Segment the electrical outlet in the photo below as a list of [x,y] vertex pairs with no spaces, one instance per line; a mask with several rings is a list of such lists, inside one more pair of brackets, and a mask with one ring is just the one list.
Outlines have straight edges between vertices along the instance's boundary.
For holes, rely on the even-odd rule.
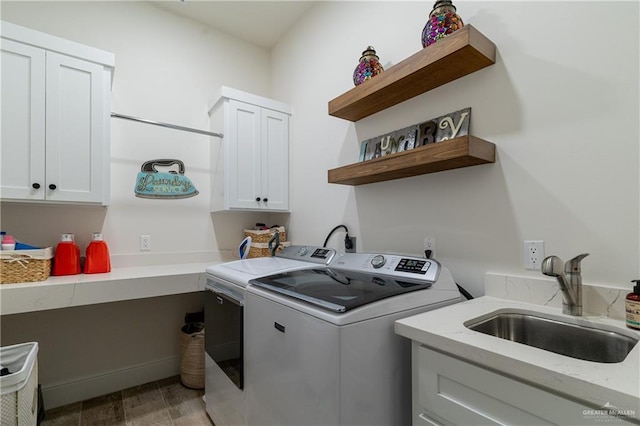
[[348,253],[356,253],[356,237],[349,236],[351,242],[349,247],[346,240],[345,241],[345,252]]
[[424,248],[425,252],[429,250],[430,252],[430,258],[436,258],[436,239],[428,236],[425,236],[424,241]]
[[527,269],[536,270],[540,270],[541,264],[544,258],[544,241],[537,240],[535,241],[524,241],[524,267]]
[[140,235],[140,251],[151,251],[151,235]]

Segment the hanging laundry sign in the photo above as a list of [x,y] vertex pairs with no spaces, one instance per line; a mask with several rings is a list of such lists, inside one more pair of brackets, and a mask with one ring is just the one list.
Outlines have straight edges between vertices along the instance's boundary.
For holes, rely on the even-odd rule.
[[165,199],[175,199],[193,197],[199,193],[191,181],[184,175],[185,167],[182,161],[175,159],[158,159],[144,162],[141,168],[141,172],[138,173],[135,188],[135,195],[142,198]]

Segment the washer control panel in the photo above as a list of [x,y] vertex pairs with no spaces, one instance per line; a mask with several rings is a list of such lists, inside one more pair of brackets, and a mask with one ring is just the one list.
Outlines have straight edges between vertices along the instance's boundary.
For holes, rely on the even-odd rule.
[[400,278],[406,278],[430,281],[435,282],[438,277],[440,269],[439,263],[435,260],[403,255],[370,253],[344,253],[329,265],[331,269],[338,269],[372,273]]
[[412,273],[425,274],[428,270],[431,264],[427,259],[401,258],[398,264],[395,269],[395,271],[408,272]]

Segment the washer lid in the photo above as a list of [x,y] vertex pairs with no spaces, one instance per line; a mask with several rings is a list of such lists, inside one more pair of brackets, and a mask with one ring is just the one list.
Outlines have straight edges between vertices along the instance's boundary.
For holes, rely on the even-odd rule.
[[433,282],[422,280],[398,279],[393,277],[359,272],[338,270],[327,268],[312,268],[276,274],[251,280],[249,284],[307,302],[328,310],[341,313],[379,300],[414,291],[430,288]]

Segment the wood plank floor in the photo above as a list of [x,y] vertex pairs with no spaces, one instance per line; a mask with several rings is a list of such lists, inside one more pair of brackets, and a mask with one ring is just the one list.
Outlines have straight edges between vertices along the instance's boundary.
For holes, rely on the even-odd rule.
[[42,426],[110,426],[114,425],[123,426],[146,425],[189,426],[213,426],[213,422],[207,416],[202,398],[205,390],[193,390],[182,385],[179,375],[169,378],[123,390],[99,397],[46,411]]

